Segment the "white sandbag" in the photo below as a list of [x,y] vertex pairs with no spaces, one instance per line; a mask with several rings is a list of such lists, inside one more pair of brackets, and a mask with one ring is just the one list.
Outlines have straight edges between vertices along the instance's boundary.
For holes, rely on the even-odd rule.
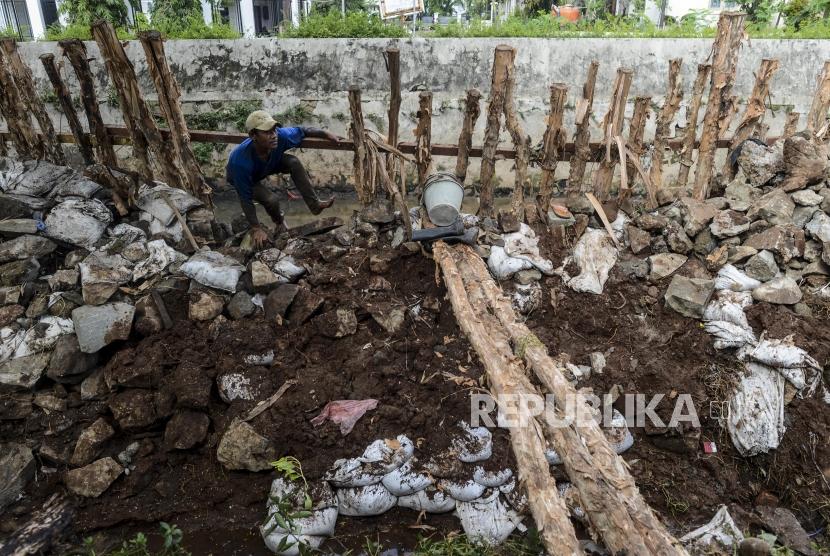
[[350,458],[348,459],[339,459],[334,462],[333,468],[324,474],[324,479],[329,482],[332,486],[339,488],[350,488],[367,486],[377,484],[381,482],[383,478],[383,474],[377,473],[370,473],[365,470],[363,466],[363,462],[357,458]]
[[457,502],[456,511],[465,533],[471,540],[490,545],[497,545],[505,541],[521,522],[523,518],[503,502],[498,491],[494,491],[493,495],[488,498],[469,502]]
[[47,237],[72,244],[80,247],[91,248],[100,239],[107,227],[113,220],[112,214],[102,202],[96,199],[87,200],[77,199],[69,199],[57,205],[50,211],[46,218],[44,232]]
[[715,542],[726,548],[737,547],[745,538],[729,513],[726,506],[722,504],[710,522],[699,528],[694,530],[680,538],[681,543],[695,553],[710,553],[709,547]]
[[397,497],[393,496],[381,483],[367,486],[355,488],[341,488],[336,491],[340,515],[353,516],[373,516],[383,514],[397,504]]
[[492,435],[486,427],[477,427],[471,428],[465,421],[461,421],[457,424],[462,431],[461,435],[453,437],[451,441],[451,446],[460,461],[467,463],[473,463],[489,459],[492,454]]
[[74,324],[72,320],[53,316],[43,316],[36,324],[27,330],[18,332],[14,340],[10,342],[8,347],[14,347],[13,351],[6,357],[2,357],[6,349],[0,348],[0,361],[7,359],[14,359],[52,350],[60,336],[74,333]]
[[147,240],[146,234],[143,229],[124,223],[120,223],[107,230],[107,233],[110,237],[122,240],[122,245],[127,245],[140,240]]
[[364,469],[374,474],[384,475],[400,467],[411,458],[414,452],[414,445],[410,439],[404,435],[399,435],[394,439],[387,439],[377,440],[370,444],[359,459]]
[[587,518],[584,509],[579,506],[579,502],[578,493],[571,483],[567,482],[558,482],[556,486],[560,496],[565,503],[571,516],[578,521],[583,521]]
[[395,496],[408,496],[420,491],[434,484],[434,480],[427,472],[420,472],[413,470],[413,465],[415,457],[405,463],[400,467],[383,476],[381,483]]
[[[561,275],[566,284],[575,291],[601,294],[610,271],[613,267],[617,260],[618,253],[607,232],[588,228],[579,240],[573,251],[572,255],[566,258],[561,266],[556,272]],[[580,274],[574,277],[570,277],[564,268],[572,261],[576,263],[580,270]]]
[[508,257],[520,259],[529,262],[534,267],[544,274],[549,275],[553,274],[554,268],[551,261],[542,257],[540,254],[538,246],[538,239],[531,227],[524,223],[520,223],[520,231],[502,235],[504,242],[504,251]]
[[163,273],[170,266],[174,266],[182,264],[187,258],[187,256],[170,247],[164,240],[159,239],[147,242],[148,257],[136,264],[133,273],[133,281]]
[[751,291],[761,285],[761,282],[748,276],[731,264],[727,264],[720,269],[715,279],[715,290]]
[[2,165],[6,168],[0,175],[0,190],[9,193],[42,198],[48,196],[54,189],[67,181],[75,180],[79,177],[74,170],[67,166],[60,166],[44,160],[27,160],[22,162],[6,162]]
[[[270,506],[267,519],[262,529],[267,532],[288,533],[290,532],[299,535],[309,535],[325,537],[329,537],[334,535],[337,519],[339,512],[337,506],[311,511],[311,516],[292,519],[290,525],[292,530],[289,531],[279,525],[278,520],[274,517],[278,512],[278,508],[275,504]],[[298,512],[301,508],[294,510]],[[286,516],[281,516],[284,520]]]
[[[288,481],[280,476],[273,481],[270,489],[267,507],[269,515],[262,530],[269,535],[273,532],[284,533],[292,533],[298,535],[333,536],[338,514],[336,494],[326,482],[313,483],[307,492],[301,483]],[[290,524],[290,531],[282,526],[274,516],[279,512],[280,503],[289,506],[293,512],[306,511],[306,495],[313,501],[308,509],[310,516],[292,519]],[[286,516],[282,515],[283,521]]]
[[[306,545],[309,549],[316,550],[319,548],[325,539],[325,537],[318,537],[306,535],[294,535],[274,531],[266,535],[266,529],[261,526],[261,532],[267,548],[276,554],[283,556],[300,556],[300,544]],[[308,553],[308,549],[304,553]]]
[[479,498],[487,488],[471,479],[465,480],[439,479],[436,484],[437,488],[443,491],[457,501],[468,502]]
[[411,495],[398,497],[398,506],[408,508],[417,511],[424,511],[428,513],[445,513],[454,510],[456,506],[456,501],[446,493],[432,486]]
[[140,212],[139,219],[149,223],[149,230],[151,235],[161,234],[165,234],[171,238],[174,242],[178,242],[182,240],[184,236],[184,231],[181,223],[177,220],[173,221],[169,225],[165,225],[162,221],[156,218],[149,213],[145,212]]
[[748,373],[742,377],[730,401],[729,414],[727,425],[732,442],[742,455],[749,456],[767,452],[778,447],[780,440],[786,429],[784,422],[784,378],[779,372],[764,365],[749,362],[744,364]]
[[91,198],[102,189],[101,185],[94,181],[80,176],[77,176],[62,183],[56,186],[50,194],[51,197],[60,198],[72,197]]
[[533,264],[526,260],[517,258],[509,257],[503,247],[495,245],[491,247],[490,254],[488,258],[488,267],[492,275],[498,280],[507,280],[512,278],[517,271],[533,268]]
[[496,471],[486,471],[482,466],[476,466],[473,475],[473,479],[479,484],[489,488],[495,488],[501,486],[511,479],[513,475],[511,468],[506,468]]
[[157,219],[165,226],[169,226],[175,218],[175,214],[165,198],[165,195],[182,215],[191,209],[203,205],[201,201],[182,189],[170,187],[157,181],[154,185],[143,184],[139,189],[136,203],[138,208],[150,214]]
[[[742,306],[741,304],[735,302],[730,298],[718,295],[720,292],[729,293],[739,293],[728,290],[718,290],[704,309],[703,316],[704,321],[722,321],[729,322],[742,328],[751,330]],[[743,294],[748,292],[739,292]]]
[[[762,364],[780,369],[785,368],[789,369],[796,368],[809,368],[822,372],[822,366],[804,350],[794,345],[792,341],[792,336],[782,339],[763,339],[750,351],[746,354],[750,359]],[[802,388],[804,384],[800,385],[794,384],[797,388]]]
[[740,348],[748,344],[752,345],[757,341],[751,328],[746,328],[730,322],[722,321],[708,321],[704,323],[704,329],[711,335],[715,336],[714,347],[719,350],[723,349]]
[[244,269],[237,261],[218,252],[206,250],[201,250],[193,255],[181,267],[180,271],[190,278],[206,286],[230,292],[235,294],[237,284]]

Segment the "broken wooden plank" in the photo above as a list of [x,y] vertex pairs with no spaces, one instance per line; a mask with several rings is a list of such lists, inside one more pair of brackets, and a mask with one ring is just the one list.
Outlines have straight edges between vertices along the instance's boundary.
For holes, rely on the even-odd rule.
[[343,220],[338,217],[327,217],[321,219],[288,229],[287,234],[291,237],[306,237],[325,233],[343,226]]
[[173,326],[173,321],[161,296],[156,289],[152,289],[150,294],[155,305],[158,311],[162,321],[164,329],[169,329]]

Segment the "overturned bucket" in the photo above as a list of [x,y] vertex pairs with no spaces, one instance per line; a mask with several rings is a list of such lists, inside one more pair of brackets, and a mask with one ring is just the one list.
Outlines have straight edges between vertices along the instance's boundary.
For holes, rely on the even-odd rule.
[[433,224],[437,226],[448,226],[454,223],[459,216],[464,194],[464,189],[455,176],[449,173],[442,172],[431,175],[425,182],[422,201]]

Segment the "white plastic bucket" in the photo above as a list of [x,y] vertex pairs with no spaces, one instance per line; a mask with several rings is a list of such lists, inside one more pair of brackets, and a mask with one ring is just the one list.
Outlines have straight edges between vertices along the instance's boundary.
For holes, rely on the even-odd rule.
[[459,216],[464,194],[463,186],[458,181],[454,175],[442,172],[431,175],[425,182],[422,200],[431,221],[437,226],[447,226],[453,224]]

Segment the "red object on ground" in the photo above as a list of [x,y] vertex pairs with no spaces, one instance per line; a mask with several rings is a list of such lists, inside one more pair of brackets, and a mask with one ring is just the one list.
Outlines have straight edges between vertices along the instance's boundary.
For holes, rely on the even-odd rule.
[[349,434],[358,420],[368,411],[376,408],[378,403],[377,399],[368,399],[364,400],[341,400],[329,402],[318,416],[312,419],[311,422],[315,427],[323,424],[326,420],[330,420],[335,423],[340,424],[340,430],[343,436]]
[[715,453],[717,453],[717,447],[715,442],[703,442],[703,451],[708,454]]

